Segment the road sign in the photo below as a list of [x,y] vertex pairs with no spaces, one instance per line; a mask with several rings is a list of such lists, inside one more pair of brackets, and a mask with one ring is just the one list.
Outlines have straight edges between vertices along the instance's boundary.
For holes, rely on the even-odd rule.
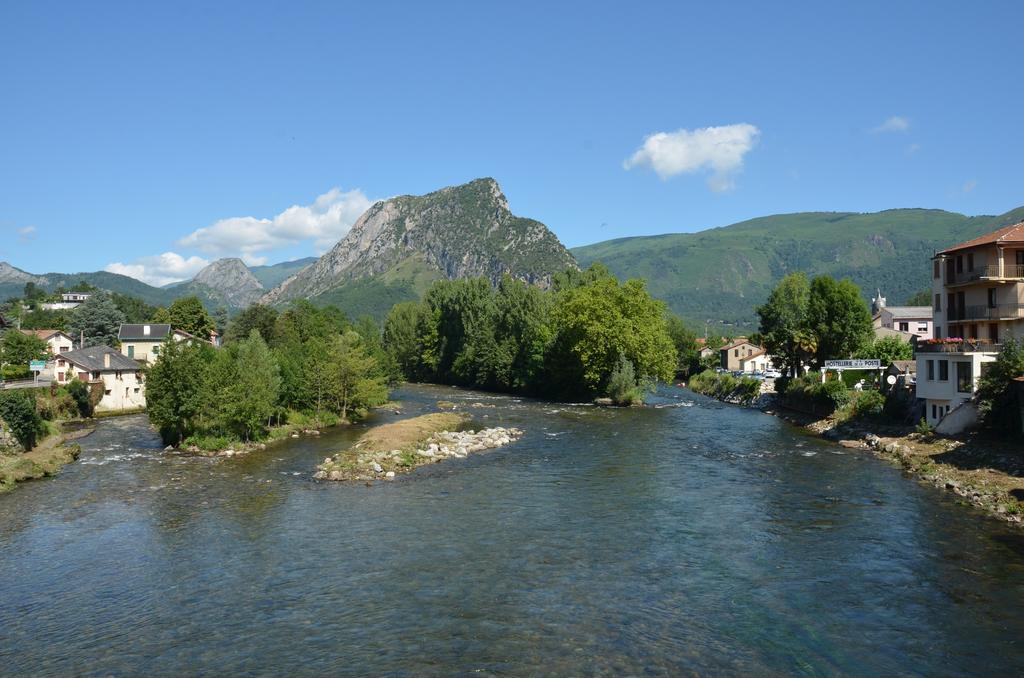
[[826,360],[824,364],[825,369],[881,369],[881,359],[848,359],[846,360]]
[[31,360],[29,366],[31,371],[36,372],[40,372],[44,370],[46,366],[46,362],[41,360]]

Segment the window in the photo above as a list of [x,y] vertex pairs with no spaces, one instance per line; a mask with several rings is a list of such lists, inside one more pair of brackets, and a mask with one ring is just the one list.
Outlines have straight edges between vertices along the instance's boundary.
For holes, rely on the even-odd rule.
[[66,377],[66,372],[59,372],[58,375],[58,381],[63,382],[65,381]]
[[933,260],[933,278],[937,280],[940,276],[940,269],[941,269],[939,260]]
[[928,329],[928,326],[926,322],[921,322],[923,323],[918,323],[917,328],[917,332],[920,333],[927,333]]
[[977,325],[972,323],[969,327],[968,332],[968,337],[971,339],[977,339],[978,335]]
[[111,390],[105,390],[104,392],[105,396],[107,396],[111,395]]
[[959,254],[956,258],[956,273],[963,273],[963,256]]
[[909,332],[909,322],[899,322],[899,331],[904,332]]
[[971,362],[962,361],[957,363],[957,391],[961,393],[971,393],[973,390],[973,371]]
[[967,263],[968,271],[974,271],[974,253],[967,253]]
[[135,353],[135,346],[133,345],[128,345],[127,348],[127,357],[130,359],[134,359]]
[[927,360],[927,380],[931,381],[935,380],[935,360]]
[[158,346],[153,346],[152,351],[154,356],[155,356],[159,355],[159,351],[160,347]]
[[943,338],[942,337],[942,327],[937,325],[934,329],[934,338],[939,339]]
[[739,349],[734,349],[734,357],[738,357],[739,355]]
[[935,294],[934,299],[933,310],[937,311],[941,311],[941,294]]
[[948,381],[949,377],[948,360],[938,360],[939,377],[939,381]]
[[999,344],[999,331],[997,323],[993,323],[989,325],[989,338],[993,344]]
[[988,308],[992,309],[997,307],[997,288],[992,288],[988,288],[987,293],[987,298]]

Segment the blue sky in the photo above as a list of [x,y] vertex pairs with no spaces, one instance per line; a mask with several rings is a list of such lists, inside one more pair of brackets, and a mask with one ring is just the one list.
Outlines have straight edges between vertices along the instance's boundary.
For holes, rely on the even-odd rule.
[[32,272],[111,269],[159,282],[190,276],[203,262],[229,254],[269,263],[316,253],[335,242],[369,201],[398,194],[417,194],[486,175],[499,180],[515,213],[545,222],[569,247],[629,235],[701,230],[767,214],[813,210],[872,211],[896,207],[934,207],[972,214],[997,214],[1024,204],[1023,88],[1019,28],[1024,22],[1024,5],[1016,2],[700,3],[221,3],[6,3],[0,10],[0,259]]

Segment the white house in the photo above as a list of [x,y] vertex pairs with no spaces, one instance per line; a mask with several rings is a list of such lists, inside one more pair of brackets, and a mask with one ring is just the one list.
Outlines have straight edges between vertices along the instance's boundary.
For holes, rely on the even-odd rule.
[[72,350],[75,342],[71,337],[62,331],[53,329],[40,329],[38,330],[19,330],[25,335],[37,337],[46,343],[51,356],[55,356],[60,353]]
[[[168,324],[121,324],[118,337],[122,354],[129,358],[151,365],[157,361],[161,345],[170,334],[176,342],[189,340],[204,341],[185,331],[173,328]],[[208,343],[219,346],[219,336],[214,331]]]
[[768,371],[772,364],[771,358],[764,349],[760,349],[749,355],[739,357],[739,370],[743,372],[747,372],[751,373]]
[[97,346],[60,353],[56,356],[55,381],[61,384],[67,383],[76,378],[90,385],[102,385],[103,395],[96,407],[96,412],[104,412],[141,409],[146,407],[144,379],[141,366],[137,361],[129,359],[113,348],[104,346]]
[[925,401],[925,419],[943,433],[956,433],[973,423],[973,398],[985,366],[997,359],[1004,339],[1008,337],[1024,337],[1024,221],[938,252],[933,259],[933,338],[917,343],[917,397]]

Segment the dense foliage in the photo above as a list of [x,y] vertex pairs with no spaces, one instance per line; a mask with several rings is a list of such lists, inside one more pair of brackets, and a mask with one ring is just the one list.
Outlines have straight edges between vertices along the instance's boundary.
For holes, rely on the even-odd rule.
[[111,297],[103,293],[95,294],[69,314],[67,324],[67,333],[76,339],[81,338],[85,346],[117,346],[119,326],[125,322],[125,315],[117,306]]
[[44,432],[43,419],[37,411],[34,396],[27,390],[5,390],[0,392],[0,421],[10,432],[26,452],[34,447],[37,439]]
[[910,343],[897,336],[891,335],[866,342],[854,355],[855,358],[871,359],[878,358],[883,366],[888,365],[897,360],[911,360],[913,356],[913,348]]
[[198,338],[207,339],[216,328],[216,323],[199,298],[195,296],[190,296],[177,299],[166,309],[158,309],[153,318],[154,322],[169,323],[173,328],[187,332]]
[[[383,355],[379,329],[369,321],[360,323],[361,331],[371,337],[366,341],[336,308],[316,308],[302,300],[280,314],[273,313],[273,323],[266,311],[254,311],[228,332],[232,339],[219,351],[204,342],[166,342],[159,359],[147,374],[147,400],[150,419],[167,443],[178,445],[190,438],[223,441],[225,445],[235,440],[250,441],[265,438],[276,423],[301,420],[316,425],[363,416],[367,409],[387,401],[387,367],[375,354]],[[250,325],[247,338],[236,338],[242,324]]]
[[384,346],[405,378],[415,381],[431,381],[503,391],[529,393],[564,399],[607,395],[613,373],[624,359],[633,368],[632,388],[672,378],[677,365],[676,350],[666,324],[664,304],[651,298],[642,281],[634,280],[621,284],[602,267],[596,266],[586,271],[570,270],[555,276],[553,288],[549,292],[507,277],[495,288],[484,278],[435,282],[422,302],[395,305],[384,324]]
[[691,390],[719,400],[739,403],[743,405],[749,405],[755,401],[760,394],[762,384],[760,380],[745,376],[737,377],[727,372],[717,372],[713,370],[707,370],[692,377],[689,383]]
[[993,428],[1011,432],[1019,435],[1022,430],[1020,398],[1024,398],[1024,385],[1014,380],[1024,376],[1024,340],[1012,338],[1004,341],[1003,348],[996,361],[988,365],[980,379],[978,389],[979,410],[985,424]]
[[27,370],[30,361],[43,359],[47,352],[47,343],[35,336],[16,331],[9,331],[4,333],[0,342],[0,364],[10,364]]
[[766,348],[770,354],[779,358],[789,374],[796,375],[801,364],[809,363],[819,369],[827,359],[850,357],[870,341],[872,334],[872,322],[870,313],[856,285],[849,280],[837,281],[828,276],[818,276],[809,282],[803,273],[797,272],[786,276],[772,292],[767,302],[756,310],[761,320],[760,331]]

